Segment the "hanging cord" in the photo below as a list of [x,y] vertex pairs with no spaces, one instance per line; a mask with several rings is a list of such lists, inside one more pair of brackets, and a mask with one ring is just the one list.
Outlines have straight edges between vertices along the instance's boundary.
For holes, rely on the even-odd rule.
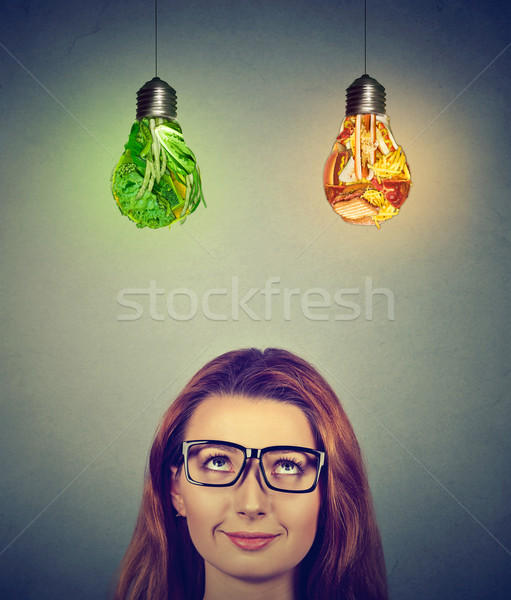
[[366,32],[367,26],[366,28],[367,18],[367,0],[364,0],[364,73],[367,74],[367,54],[366,47],[367,49],[366,36]]
[[155,0],[155,77],[159,76],[158,75],[157,55],[158,33],[158,4],[157,0]]

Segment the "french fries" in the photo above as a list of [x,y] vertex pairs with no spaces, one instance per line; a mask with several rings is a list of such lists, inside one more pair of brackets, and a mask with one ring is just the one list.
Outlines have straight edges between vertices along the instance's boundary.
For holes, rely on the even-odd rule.
[[373,165],[369,165],[373,171],[379,183],[381,183],[381,179],[410,179],[410,174],[406,162],[406,158],[400,145],[396,150],[388,153],[387,155],[381,155],[379,159]]

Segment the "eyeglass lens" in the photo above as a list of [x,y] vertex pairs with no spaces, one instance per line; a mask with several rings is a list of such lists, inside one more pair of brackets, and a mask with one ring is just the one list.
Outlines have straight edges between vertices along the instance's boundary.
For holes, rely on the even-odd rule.
[[[282,447],[277,450],[266,451],[261,458],[261,466],[270,485],[281,490],[296,491],[306,490],[313,486],[317,475],[318,459],[314,454],[305,451]],[[234,481],[243,467],[245,456],[243,451],[238,448],[226,445],[216,444],[198,444],[188,447],[188,469],[190,478],[196,482],[211,485],[225,485]]]

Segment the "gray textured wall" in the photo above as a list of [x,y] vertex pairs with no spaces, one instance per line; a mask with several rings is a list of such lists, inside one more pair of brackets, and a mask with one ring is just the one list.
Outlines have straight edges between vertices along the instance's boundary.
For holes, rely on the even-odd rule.
[[[11,599],[100,599],[129,541],[138,508],[146,456],[156,424],[172,398],[202,363],[228,349],[252,345],[285,347],[314,362],[337,390],[354,424],[366,456],[386,554],[393,600],[498,600],[507,598],[511,571],[509,390],[509,109],[511,60],[510,7],[508,2],[368,1],[368,72],[385,86],[392,131],[408,155],[414,188],[400,215],[378,231],[346,225],[328,206],[322,189],[322,169],[343,116],[345,88],[363,72],[362,3],[354,1],[160,2],[160,75],[178,91],[178,118],[201,166],[207,205],[173,230],[141,231],[119,214],[109,192],[109,178],[133,122],[136,90],[153,75],[153,3],[107,0],[4,3],[0,28],[1,176],[1,479],[0,597]],[[351,291],[352,311],[333,305],[305,312],[300,304],[310,288]],[[198,300],[197,314],[186,321],[171,317],[165,303],[181,287]],[[151,282],[159,289],[152,312],[148,295],[131,296],[144,308],[140,318],[117,302],[120,290],[148,288]],[[233,314],[233,284],[241,296],[256,288],[249,307],[255,315]],[[211,300],[211,309],[226,320],[208,319],[200,305],[207,292],[216,287],[227,291]],[[261,291],[271,276],[278,279],[267,316]],[[186,296],[179,296],[173,308],[182,318],[190,310]],[[299,288],[286,317],[283,297],[285,289]],[[387,292],[371,296],[365,285]]]

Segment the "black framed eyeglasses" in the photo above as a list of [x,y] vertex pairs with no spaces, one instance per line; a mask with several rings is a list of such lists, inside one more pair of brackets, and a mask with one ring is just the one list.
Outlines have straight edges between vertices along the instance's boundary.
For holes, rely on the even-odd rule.
[[215,440],[195,440],[182,442],[185,475],[188,482],[199,486],[220,487],[233,486],[242,476],[248,459],[258,459],[261,473],[265,483],[272,490],[291,493],[310,493],[316,488],[322,468],[325,463],[325,452],[298,446],[272,446],[261,449],[246,448],[238,444]]

